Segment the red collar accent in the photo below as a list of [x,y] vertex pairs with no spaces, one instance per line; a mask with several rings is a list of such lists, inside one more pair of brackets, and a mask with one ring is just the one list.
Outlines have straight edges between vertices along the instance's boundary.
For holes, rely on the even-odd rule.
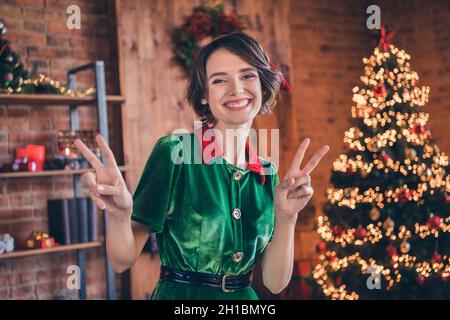
[[[223,157],[224,156],[223,152],[220,147],[216,142],[214,134],[211,136],[209,141],[204,139],[205,133],[209,128],[207,125],[203,125],[201,132],[201,137],[198,131],[196,134],[197,138],[201,141],[202,151],[202,157],[203,163],[208,163],[215,158],[219,156]],[[255,173],[259,174],[261,178],[261,184],[264,185],[265,181],[265,174],[263,169],[262,164],[258,156],[249,142],[249,138],[247,138],[245,149],[246,159],[248,163],[246,169]],[[204,152],[207,147],[209,149],[205,152]]]

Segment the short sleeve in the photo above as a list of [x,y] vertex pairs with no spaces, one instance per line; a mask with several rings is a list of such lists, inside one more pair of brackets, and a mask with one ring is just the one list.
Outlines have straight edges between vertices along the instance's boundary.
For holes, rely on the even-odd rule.
[[[279,183],[279,178],[277,170],[277,167],[274,165],[276,164],[271,163],[272,169],[274,170],[273,176],[272,174],[271,179],[272,185],[271,183],[272,188],[272,192],[273,198],[274,200],[275,195],[275,191],[276,187]],[[269,242],[271,242],[273,237],[274,231],[274,224],[270,235]],[[274,214],[275,216],[275,211]]]
[[173,156],[179,157],[182,152],[182,144],[178,137],[174,135],[169,135],[160,138],[155,145],[146,163],[141,177],[133,196],[133,206],[132,219],[149,227],[152,232],[162,232],[167,215],[168,208],[170,204],[174,188],[181,169],[181,164],[177,164],[176,160]]

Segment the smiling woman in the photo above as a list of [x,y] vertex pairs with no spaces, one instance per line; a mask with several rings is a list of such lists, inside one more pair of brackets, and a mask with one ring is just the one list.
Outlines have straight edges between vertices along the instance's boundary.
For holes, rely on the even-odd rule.
[[[217,124],[217,114],[224,111],[223,107],[228,107],[228,110],[240,111],[245,110],[246,114],[232,114],[231,118],[233,122],[244,120],[238,117],[254,118],[257,114],[270,113],[276,102],[276,98],[281,84],[280,74],[272,68],[268,56],[263,49],[254,39],[243,33],[237,32],[217,38],[200,51],[195,61],[192,69],[191,80],[187,92],[187,98],[197,114],[204,123],[212,126]],[[230,89],[235,92],[230,94]]]
[[[271,292],[278,293],[285,288],[292,276],[294,232],[297,216],[312,196],[310,173],[328,150],[326,146],[319,150],[302,170],[298,169],[310,140],[304,139],[285,177],[280,183],[275,164],[259,156],[253,149],[249,141],[249,134],[254,118],[259,114],[270,112],[275,104],[281,81],[280,76],[271,66],[269,59],[259,44],[252,38],[242,33],[233,33],[216,39],[201,49],[195,61],[187,94],[187,98],[204,124],[192,133],[176,133],[159,138],[151,154],[132,198],[118,169],[111,151],[101,137],[96,138],[107,162],[105,167],[80,140],[76,145],[96,170],[96,175],[90,172],[84,177],[91,190],[91,196],[99,207],[110,214],[107,247],[108,256],[117,272],[125,271],[134,264],[151,232],[156,232],[161,264],[160,278],[151,295],[152,299],[259,299],[251,286],[254,267],[258,259],[262,259],[263,282]],[[178,158],[193,157],[202,159],[201,165],[192,161],[174,161],[173,154]],[[203,158],[213,141],[215,147],[209,158]]]

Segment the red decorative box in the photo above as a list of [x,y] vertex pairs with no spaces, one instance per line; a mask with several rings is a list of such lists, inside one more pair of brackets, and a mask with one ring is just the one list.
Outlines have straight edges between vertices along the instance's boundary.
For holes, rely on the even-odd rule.
[[44,232],[34,231],[26,241],[25,245],[28,249],[32,249],[51,248],[56,246],[56,244],[54,238],[49,236],[48,234]]

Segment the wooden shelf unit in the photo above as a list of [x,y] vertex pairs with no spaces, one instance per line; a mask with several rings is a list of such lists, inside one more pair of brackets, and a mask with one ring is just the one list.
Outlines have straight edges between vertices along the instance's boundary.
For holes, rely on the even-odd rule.
[[58,252],[71,251],[83,249],[95,248],[103,246],[103,242],[99,241],[93,242],[81,243],[70,245],[63,245],[51,248],[20,250],[14,251],[10,253],[0,254],[0,260],[11,259],[29,256],[54,253]]
[[[26,105],[30,104],[33,105],[57,106],[78,105],[95,105],[97,100],[95,96],[77,97],[73,97],[61,95],[53,94],[0,94],[0,104],[15,105],[21,104]],[[116,103],[121,103],[125,101],[124,97],[115,95],[106,95],[106,102],[112,104]]]
[[[110,105],[116,105],[121,106],[125,99],[119,95],[106,95],[106,90],[104,66],[104,61],[97,61],[69,70],[67,76],[68,89],[75,89],[76,75],[80,72],[88,70],[93,70],[95,74],[96,88],[96,95],[84,97],[73,97],[61,95],[47,94],[0,94],[0,105],[8,105],[12,107],[16,105],[26,105],[34,107],[57,106],[64,106],[68,107],[70,115],[70,126],[71,130],[75,130],[79,129],[79,124],[78,107],[86,105],[96,107],[97,111],[98,131],[105,139],[109,144],[109,136],[107,110]],[[81,243],[70,245],[66,245],[53,248],[22,250],[0,255],[0,260],[5,261],[8,259],[37,255],[61,252],[75,252],[78,265],[82,271],[80,283],[79,297],[81,301],[87,298],[86,281],[86,258],[85,249],[100,247],[104,246],[104,242],[96,241],[95,242]],[[73,177],[74,197],[82,197],[81,179],[80,175],[93,169],[82,169],[80,170],[51,170],[39,172],[16,172],[0,173],[0,178],[21,178],[48,177],[65,175],[69,175]],[[113,300],[116,298],[115,285],[115,273],[106,256],[104,258],[105,262],[106,284],[107,299]],[[105,211],[103,215],[104,231],[104,238],[106,239],[108,215]],[[122,172],[126,171],[126,166],[120,167]]]
[[[48,170],[36,172],[10,172],[0,173],[0,179],[13,178],[24,178],[45,177],[53,176],[74,175],[81,175],[85,173],[94,170],[92,169],[83,169],[75,170],[65,169],[63,170]],[[126,172],[128,167],[123,166],[119,166],[120,172]]]

